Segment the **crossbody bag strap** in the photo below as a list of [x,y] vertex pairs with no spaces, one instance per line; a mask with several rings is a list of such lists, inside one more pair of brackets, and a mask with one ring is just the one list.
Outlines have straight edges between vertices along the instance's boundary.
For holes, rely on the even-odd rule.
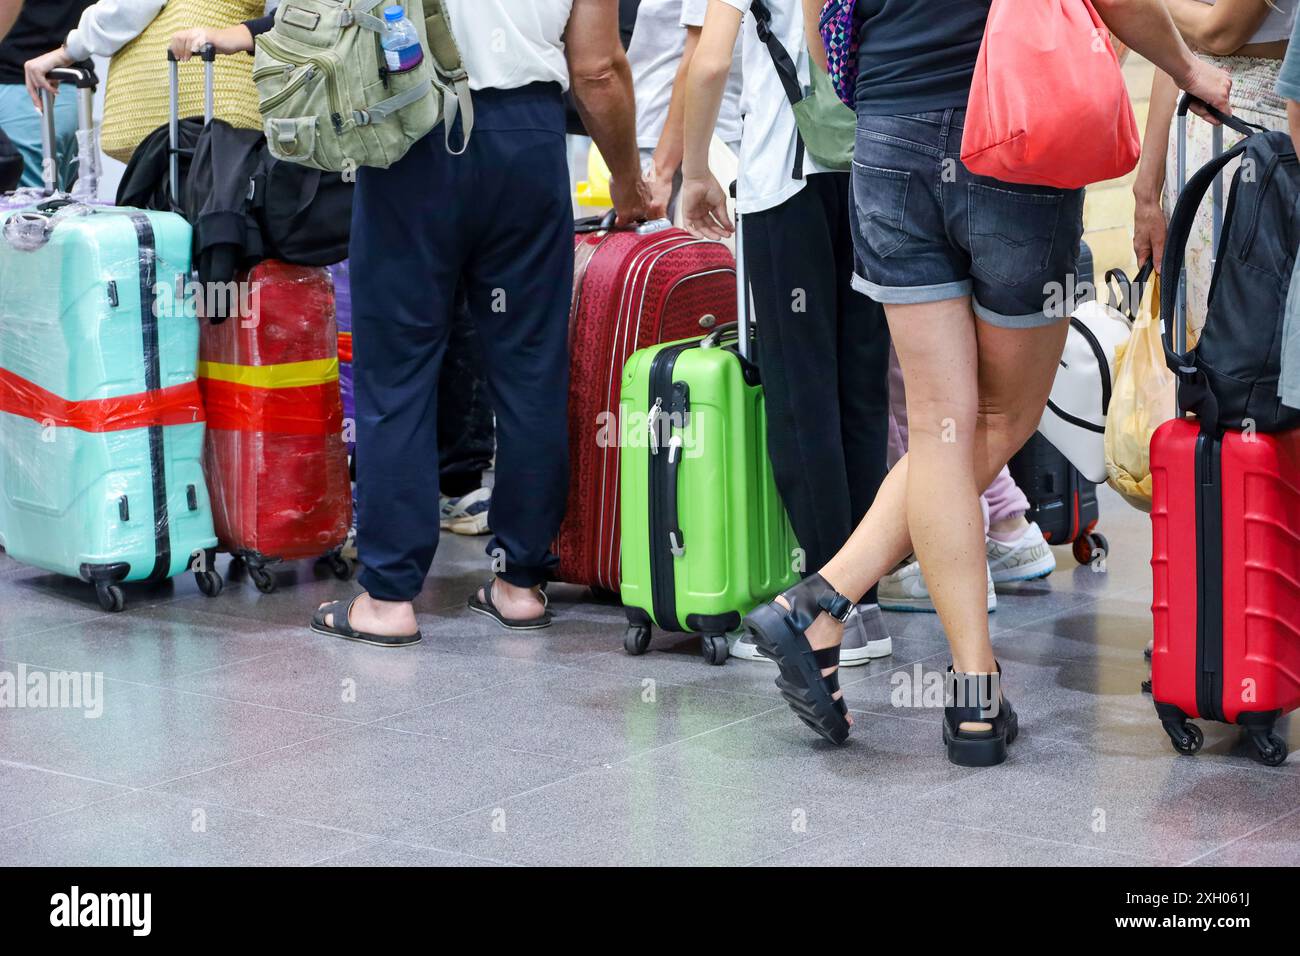
[[[755,18],[755,26],[759,39],[767,47],[779,79],[792,108],[803,100],[803,91],[798,79],[797,66],[771,28],[771,13],[764,0],[752,0],[750,9]],[[792,173],[792,179],[802,180],[805,145],[796,123],[796,150]]]

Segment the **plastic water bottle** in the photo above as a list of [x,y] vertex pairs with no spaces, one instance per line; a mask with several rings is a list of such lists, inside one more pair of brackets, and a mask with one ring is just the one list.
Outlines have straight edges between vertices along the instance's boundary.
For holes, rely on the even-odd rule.
[[419,66],[423,59],[423,51],[415,27],[400,5],[393,5],[385,8],[383,12],[386,30],[381,42],[385,57],[387,71],[391,74],[406,72]]

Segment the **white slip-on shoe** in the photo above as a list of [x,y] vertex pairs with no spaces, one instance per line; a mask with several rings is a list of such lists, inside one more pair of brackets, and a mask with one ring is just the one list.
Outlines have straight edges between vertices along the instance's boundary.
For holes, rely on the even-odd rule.
[[992,578],[995,584],[1035,580],[1048,576],[1056,569],[1055,557],[1036,523],[1030,522],[1021,537],[1012,543],[1005,543],[986,537],[986,552]]
[[[918,561],[914,559],[880,580],[877,591],[879,607],[884,610],[909,612],[936,613]],[[990,613],[996,610],[997,602],[992,575],[988,572],[987,609]]]

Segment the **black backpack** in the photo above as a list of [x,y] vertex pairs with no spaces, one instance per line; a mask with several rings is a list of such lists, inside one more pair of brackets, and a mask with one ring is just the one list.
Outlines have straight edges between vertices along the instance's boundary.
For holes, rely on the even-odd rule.
[[264,148],[250,185],[250,206],[260,228],[267,256],[303,266],[329,266],[348,258],[354,184],[339,173],[324,172],[298,164],[278,161]]
[[[1247,137],[1197,171],[1184,186],[1170,220],[1162,265],[1161,312],[1166,357],[1179,382],[1179,411],[1195,413],[1212,433],[1224,429],[1276,432],[1300,427],[1300,411],[1281,404],[1279,386],[1285,305],[1300,237],[1300,163],[1288,134],[1263,129],[1211,111],[1226,125]],[[1194,219],[1203,198],[1225,166],[1239,156],[1243,162],[1232,178],[1210,290],[1206,322],[1196,347],[1184,355],[1175,351],[1173,343],[1180,272]],[[1186,98],[1178,109],[1186,112]]]

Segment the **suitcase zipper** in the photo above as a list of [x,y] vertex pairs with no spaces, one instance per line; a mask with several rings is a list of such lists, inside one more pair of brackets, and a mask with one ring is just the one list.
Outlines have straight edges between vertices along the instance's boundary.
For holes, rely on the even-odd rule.
[[1196,702],[1199,715],[1207,719],[1225,721],[1222,703],[1223,617],[1221,449],[1221,441],[1201,431],[1197,437],[1195,449],[1197,577]]
[[[664,408],[668,409],[667,427],[670,432],[674,423],[673,413],[683,417],[687,411],[684,391],[675,386],[673,375],[676,360],[683,351],[699,344],[693,341],[663,348],[652,358],[649,375],[651,412],[648,417],[648,427],[651,431],[649,463],[649,535],[652,604],[655,623],[663,630],[680,631],[676,608],[674,557],[684,552],[680,529],[676,527],[676,487],[677,468],[680,463],[680,443],[662,442],[660,429],[664,428]],[[666,444],[670,445],[669,454],[660,453]],[[678,401],[674,401],[674,391],[679,391]]]

